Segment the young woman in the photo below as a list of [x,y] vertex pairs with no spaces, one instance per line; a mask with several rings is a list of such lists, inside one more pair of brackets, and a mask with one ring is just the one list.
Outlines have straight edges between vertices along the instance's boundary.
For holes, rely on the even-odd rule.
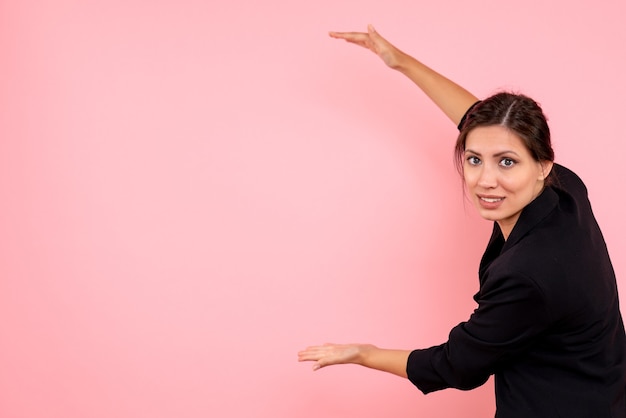
[[417,350],[389,350],[366,344],[328,344],[309,347],[298,353],[299,361],[312,361],[314,370],[331,365],[352,363],[406,377],[424,393],[449,388],[468,390],[484,384],[490,375],[495,375],[497,417],[595,417],[626,417],[626,338],[619,308],[615,276],[602,235],[593,215],[584,184],[573,172],[555,163],[546,119],[537,103],[522,95],[500,93],[481,101],[466,90],[394,47],[370,26],[367,33],[330,33],[333,37],[366,47],[380,56],[387,65],[409,77],[461,130],[454,149],[468,194],[481,216],[494,222],[493,233],[480,264],[479,272],[480,288],[475,297],[478,307],[467,320],[451,330],[448,341],[438,346]]

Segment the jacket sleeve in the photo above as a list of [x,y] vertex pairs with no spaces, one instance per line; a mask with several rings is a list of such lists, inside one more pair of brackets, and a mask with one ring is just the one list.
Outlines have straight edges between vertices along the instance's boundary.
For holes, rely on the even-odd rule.
[[407,364],[407,374],[410,381],[419,389],[425,393],[452,387],[463,390],[472,389],[485,383],[490,375],[528,349],[534,338],[546,328],[549,319],[544,296],[541,291],[531,279],[518,274],[508,274],[486,280],[476,298],[479,305],[467,322],[463,322],[451,330],[448,341],[441,345],[411,352]]

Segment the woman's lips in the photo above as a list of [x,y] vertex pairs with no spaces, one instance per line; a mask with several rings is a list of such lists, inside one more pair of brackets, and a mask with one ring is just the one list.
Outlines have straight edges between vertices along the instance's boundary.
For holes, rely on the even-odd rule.
[[505,198],[500,196],[490,196],[478,195],[478,200],[481,207],[488,209],[495,209],[499,207],[501,205]]

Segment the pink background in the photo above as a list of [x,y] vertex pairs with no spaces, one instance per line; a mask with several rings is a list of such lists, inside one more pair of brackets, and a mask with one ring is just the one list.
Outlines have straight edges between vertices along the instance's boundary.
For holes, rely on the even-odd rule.
[[191,0],[35,1],[0,1],[0,394],[0,417],[100,417],[493,417],[492,382],[473,392],[450,390],[424,396],[403,379],[348,365],[311,373],[309,364],[296,363],[296,352],[307,345],[328,342],[370,342],[389,348],[420,348],[443,342],[450,328],[470,315],[477,286],[476,269],[491,228],[465,200],[451,159],[455,129],[411,83],[387,69],[372,53],[327,37],[327,30],[362,30],[370,22],[394,43],[483,97],[503,87],[523,91],[541,102],[551,121],[558,161],[577,171],[587,183],[597,218],[603,228],[626,304],[626,224],[623,219],[626,73],[626,4],[622,0],[505,2],[324,0],[313,2],[236,0],[227,2]]

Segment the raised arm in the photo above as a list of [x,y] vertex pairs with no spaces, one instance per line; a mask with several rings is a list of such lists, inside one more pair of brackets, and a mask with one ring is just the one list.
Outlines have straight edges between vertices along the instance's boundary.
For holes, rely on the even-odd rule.
[[433,70],[411,56],[401,51],[377,33],[372,25],[368,25],[368,32],[329,32],[331,37],[344,40],[366,48],[377,54],[389,67],[402,73],[417,85],[452,121],[457,126],[468,108],[479,99],[459,85]]
[[402,350],[382,349],[370,344],[326,344],[318,346],[312,346],[298,352],[298,361],[314,361],[313,368],[315,370],[331,365],[342,364],[355,364],[381,371],[383,371],[407,378],[407,363],[410,351],[406,350]]

